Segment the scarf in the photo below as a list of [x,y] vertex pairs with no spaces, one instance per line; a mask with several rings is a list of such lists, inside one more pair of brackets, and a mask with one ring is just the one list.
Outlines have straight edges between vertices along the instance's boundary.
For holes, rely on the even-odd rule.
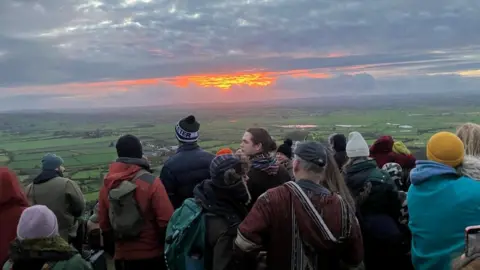
[[235,226],[241,223],[248,213],[246,205],[249,201],[250,196],[244,183],[240,181],[232,185],[226,186],[221,186],[217,185],[211,180],[205,180],[196,186],[193,192],[194,196],[201,204],[204,209],[208,212],[216,215],[225,218],[229,226]]
[[251,164],[252,168],[258,169],[258,170],[266,172],[269,175],[275,175],[277,174],[279,169],[279,165],[277,164],[276,159],[272,157],[267,153],[262,153],[251,157]]

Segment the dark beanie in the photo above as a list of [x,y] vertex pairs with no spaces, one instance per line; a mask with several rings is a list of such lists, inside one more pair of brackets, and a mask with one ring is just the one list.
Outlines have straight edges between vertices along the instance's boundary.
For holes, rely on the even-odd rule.
[[143,156],[143,152],[142,145],[140,141],[136,136],[130,135],[125,135],[121,137],[117,140],[116,147],[118,157],[137,158],[142,158]]
[[292,151],[293,141],[290,139],[286,139],[283,144],[278,147],[277,152],[279,152],[283,154],[290,159],[292,158]]
[[345,135],[341,134],[333,134],[330,138],[330,143],[333,147],[333,149],[337,152],[342,152],[346,151],[347,140]]
[[177,136],[178,141],[185,143],[192,143],[197,142],[199,135],[200,124],[197,122],[195,116],[191,115],[183,119],[178,122],[175,128],[176,138]]

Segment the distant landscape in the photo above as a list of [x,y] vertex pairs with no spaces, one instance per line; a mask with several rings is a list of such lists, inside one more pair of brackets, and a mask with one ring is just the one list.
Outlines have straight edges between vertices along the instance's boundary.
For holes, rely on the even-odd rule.
[[294,140],[325,140],[330,133],[338,132],[346,134],[355,130],[361,132],[370,144],[381,135],[392,135],[395,139],[405,142],[421,159],[424,154],[425,143],[432,134],[441,130],[454,131],[457,126],[467,121],[480,122],[480,109],[475,104],[479,99],[480,95],[463,95],[455,94],[454,98],[446,96],[441,97],[404,95],[394,96],[381,96],[333,97],[303,100],[275,101],[262,103],[201,105],[186,104],[175,107],[167,107],[125,108],[89,111],[65,111],[9,112],[0,115],[0,163],[16,171],[23,183],[28,184],[40,169],[42,156],[46,153],[55,153],[64,159],[68,177],[78,182],[88,200],[95,200],[108,166],[116,158],[115,143],[117,138],[124,134],[134,134],[142,140],[145,154],[158,174],[165,160],[175,152],[177,144],[174,133],[174,125],[181,118],[193,113],[201,123],[200,138],[200,145],[205,149],[214,153],[221,147],[238,148],[243,133],[246,128],[254,126],[267,128],[280,144],[287,136]]

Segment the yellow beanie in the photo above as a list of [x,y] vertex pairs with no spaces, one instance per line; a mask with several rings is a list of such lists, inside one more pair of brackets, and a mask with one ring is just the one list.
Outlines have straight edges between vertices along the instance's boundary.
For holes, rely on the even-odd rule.
[[411,153],[410,151],[403,142],[399,141],[395,141],[393,147],[393,152],[401,154],[410,155]]
[[439,132],[431,137],[427,144],[427,158],[432,161],[438,162],[455,168],[460,165],[463,161],[464,157],[464,145],[462,141],[454,134],[449,132]]

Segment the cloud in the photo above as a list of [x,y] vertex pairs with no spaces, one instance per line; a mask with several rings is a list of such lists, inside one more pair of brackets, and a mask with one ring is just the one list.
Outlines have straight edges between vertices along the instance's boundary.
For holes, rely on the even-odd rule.
[[[398,88],[394,84],[410,87],[409,91],[442,91],[448,88],[444,82],[454,80],[457,86],[470,90],[479,85],[480,56],[478,52],[480,36],[476,34],[480,23],[480,5],[474,0],[457,1],[441,0],[407,1],[349,0],[345,1],[325,0],[251,0],[247,1],[227,0],[183,1],[163,0],[80,0],[64,1],[60,6],[56,0],[1,0],[0,5],[0,85],[3,95],[29,95],[43,100],[45,104],[70,98],[69,104],[104,104],[107,99],[122,102],[122,98],[134,98],[142,104],[150,103],[149,95],[160,96],[163,103],[190,98],[197,101],[207,101],[217,95],[227,99],[237,98],[238,93],[260,93],[261,88],[271,96],[318,95],[335,92],[361,93],[393,91]],[[60,94],[68,97],[48,96]]]

